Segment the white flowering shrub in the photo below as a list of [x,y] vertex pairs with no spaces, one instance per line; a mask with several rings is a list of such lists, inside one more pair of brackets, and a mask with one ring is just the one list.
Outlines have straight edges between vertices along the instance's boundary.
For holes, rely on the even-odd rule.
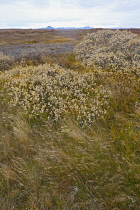
[[103,117],[106,112],[106,108],[104,108],[108,106],[108,99],[110,92],[107,87],[100,84],[96,84],[95,73],[91,72],[80,74],[71,70],[67,70],[57,65],[52,66],[45,64],[37,67],[17,68],[10,71],[7,71],[1,75],[1,78],[4,83],[4,87],[8,90],[11,99],[10,102],[12,106],[20,105],[22,107],[32,116],[38,115],[42,114],[49,119],[56,121],[70,115],[77,119],[80,124],[85,125],[92,123],[97,119]]
[[128,71],[132,70],[132,72],[134,72],[138,74],[140,73],[140,40],[138,36],[132,33],[127,31],[111,30],[102,30],[95,33],[91,33],[86,36],[83,41],[76,46],[74,50],[76,54],[76,59],[78,60],[82,60],[82,64],[87,67],[93,67],[107,69],[112,69],[113,71],[120,70]]
[[0,71],[4,71],[9,69],[13,67],[14,63],[14,59],[12,57],[8,56],[1,52],[0,53]]

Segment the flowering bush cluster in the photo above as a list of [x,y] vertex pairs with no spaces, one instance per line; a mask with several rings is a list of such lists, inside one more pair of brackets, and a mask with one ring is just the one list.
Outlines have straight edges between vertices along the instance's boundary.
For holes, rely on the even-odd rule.
[[0,53],[0,71],[4,71],[10,69],[14,64],[14,59],[11,57],[6,55],[1,52]]
[[86,36],[83,41],[76,46],[74,50],[76,54],[76,59],[81,60],[82,60],[84,66],[91,67],[101,68],[106,69],[111,69],[114,71],[118,70],[129,71],[134,72],[138,74],[140,73],[140,40],[137,35],[134,34],[128,31],[110,30],[102,30],[95,33],[91,33]]
[[51,66],[47,64],[32,68],[34,67],[18,68],[8,71],[1,75],[3,82],[4,80],[5,87],[9,89],[9,93],[11,97],[10,103],[15,106],[18,105],[22,106],[32,116],[38,115],[42,113],[44,115],[49,119],[56,121],[68,115],[72,115],[77,119],[80,124],[85,125],[92,123],[97,119],[102,117],[106,112],[105,108],[108,103],[108,99],[110,92],[107,87],[100,84],[96,84],[95,73],[91,72],[80,74],[71,70],[67,70],[57,65]]

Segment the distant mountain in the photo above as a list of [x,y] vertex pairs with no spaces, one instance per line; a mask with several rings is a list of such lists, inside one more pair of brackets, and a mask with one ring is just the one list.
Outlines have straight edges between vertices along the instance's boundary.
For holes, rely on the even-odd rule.
[[60,27],[56,28],[51,26],[47,26],[46,28],[40,28],[43,29],[56,29],[60,30],[71,29],[92,29],[94,28],[89,26],[81,27]]
[[88,26],[84,26],[86,27],[83,27],[83,29],[93,29],[93,27]]
[[43,29],[55,29],[53,27],[49,26],[46,27],[46,28]]

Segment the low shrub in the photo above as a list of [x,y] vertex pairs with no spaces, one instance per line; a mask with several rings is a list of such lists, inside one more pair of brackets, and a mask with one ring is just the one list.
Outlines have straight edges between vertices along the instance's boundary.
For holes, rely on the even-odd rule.
[[35,66],[39,65],[40,64],[44,64],[46,61],[47,53],[51,51],[50,50],[46,48],[40,49],[40,48],[38,49],[24,50],[16,60],[16,62],[17,62],[23,66],[23,67],[32,65]]
[[100,84],[96,84],[96,79],[94,73],[92,72],[80,74],[71,70],[67,70],[57,65],[51,66],[46,64],[33,68],[34,67],[18,68],[7,72],[1,77],[5,82],[5,87],[9,89],[9,94],[11,95],[11,99],[10,103],[14,106],[19,105],[23,107],[32,116],[43,114],[50,120],[57,121],[67,115],[71,114],[77,119],[80,124],[85,125],[92,123],[97,119],[102,117],[106,112],[105,108],[108,103],[108,99],[110,92],[107,87]]
[[83,41],[76,46],[74,50],[76,54],[76,59],[78,60],[82,60],[82,64],[87,67],[94,67],[103,69],[107,69],[115,71],[118,70],[122,70],[128,72],[133,72],[137,74],[140,74],[140,40],[137,35],[134,34],[128,31],[110,30],[103,30],[95,33],[91,33],[86,36]]
[[14,59],[12,57],[8,56],[1,52],[0,53],[0,71],[4,71],[10,69],[14,66]]

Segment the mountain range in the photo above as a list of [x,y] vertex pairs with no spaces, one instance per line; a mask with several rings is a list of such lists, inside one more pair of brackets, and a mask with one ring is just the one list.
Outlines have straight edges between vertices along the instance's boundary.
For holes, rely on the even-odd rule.
[[60,27],[56,28],[51,26],[47,26],[46,28],[40,28],[43,29],[57,29],[61,30],[68,29],[92,29],[94,28],[89,26],[81,27]]

